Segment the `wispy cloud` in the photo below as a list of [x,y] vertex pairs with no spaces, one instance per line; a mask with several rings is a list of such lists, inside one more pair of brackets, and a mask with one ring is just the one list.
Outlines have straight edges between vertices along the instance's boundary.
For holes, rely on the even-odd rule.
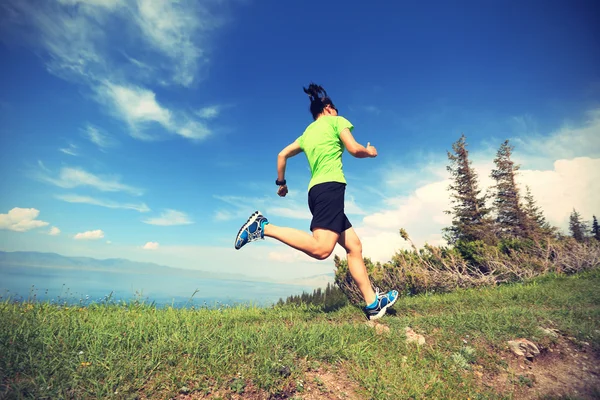
[[116,144],[116,140],[99,128],[93,125],[89,124],[83,129],[84,136],[88,139],[102,150],[104,150],[115,145]]
[[65,148],[59,148],[59,151],[72,156],[76,156],[80,155],[77,152],[77,146],[72,143],[69,143],[69,146]]
[[60,229],[54,226],[49,230],[48,235],[55,236],[59,235],[61,233]]
[[535,126],[534,122],[529,122],[525,127],[520,136],[514,138],[513,143],[521,150],[515,155],[518,162],[528,162],[523,166],[532,168],[541,167],[548,167],[548,162],[552,163],[554,160],[574,158],[579,156],[600,157],[600,108],[587,111],[587,117],[583,124],[574,126],[571,124],[566,124],[550,135],[544,135],[534,131],[527,131],[527,126]]
[[15,207],[6,214],[0,214],[0,229],[2,229],[20,232],[24,232],[33,229],[49,225],[50,223],[36,219],[40,212],[34,208],[21,208]]
[[[26,42],[40,49],[49,72],[64,79],[85,85],[99,95],[98,100],[110,107],[118,116],[128,122],[133,137],[149,140],[150,135],[143,132],[144,124],[157,123],[169,132],[194,140],[205,138],[211,130],[191,113],[159,104],[150,85],[191,87],[205,75],[205,66],[208,62],[211,38],[211,33],[225,22],[223,1],[216,2],[133,0],[63,0],[40,2],[32,0],[8,0],[0,4],[0,28],[5,40]],[[96,135],[89,138],[104,149],[105,142]],[[206,114],[209,119],[216,109]]]
[[107,81],[105,84],[97,87],[97,92],[102,101],[110,107],[114,113],[129,125],[132,136],[144,140],[150,140],[156,137],[149,134],[144,130],[154,124],[158,124],[168,131],[190,139],[203,139],[211,133],[208,127],[201,122],[193,119],[181,112],[174,112],[159,104],[153,91],[137,86],[131,85],[127,86],[115,84]]
[[372,114],[379,115],[381,112],[380,108],[376,106],[372,105],[367,105],[369,106],[365,106],[364,109],[365,111]]
[[45,164],[40,160],[38,160],[38,164],[39,166],[44,172],[51,173],[51,170],[45,166]]
[[127,209],[137,211],[142,213],[151,211],[149,207],[144,203],[137,204],[125,203],[120,203],[108,200],[102,199],[98,199],[91,197],[72,194],[66,194],[64,195],[56,195],[55,198],[71,203],[80,203],[94,205],[114,209]]
[[219,116],[221,110],[221,106],[208,106],[210,107],[206,107],[199,109],[201,110],[196,111],[196,115],[197,115],[202,119],[213,119]]
[[[128,57],[132,64],[134,59],[138,65],[146,65],[151,59],[153,65],[158,66],[155,79],[164,83],[188,86],[193,84],[209,58],[210,32],[223,25],[221,2],[198,2],[186,0],[176,2],[147,0],[61,0],[54,2],[37,2],[30,0],[8,0],[2,5],[3,13],[2,23],[13,30],[28,34],[30,40],[42,47],[50,56],[47,62],[48,69],[60,76],[72,78],[76,76],[94,79],[118,76],[135,79],[136,71],[127,69],[119,57],[124,53],[135,55]],[[126,34],[129,40],[120,40]],[[163,78],[165,74],[169,75],[168,81]]]
[[142,192],[140,189],[121,183],[119,177],[113,176],[98,176],[86,171],[81,168],[63,167],[58,175],[54,177],[44,174],[39,174],[38,178],[43,181],[62,188],[88,187],[92,187],[98,190],[106,192],[118,192],[122,191],[141,196]]
[[77,233],[74,237],[75,240],[96,240],[104,238],[104,232],[101,230],[91,230],[93,231],[88,231],[80,233]]
[[144,223],[152,225],[164,226],[185,225],[194,223],[190,219],[187,214],[176,210],[171,210],[169,209],[162,213],[161,213],[160,217],[150,218],[143,220]]

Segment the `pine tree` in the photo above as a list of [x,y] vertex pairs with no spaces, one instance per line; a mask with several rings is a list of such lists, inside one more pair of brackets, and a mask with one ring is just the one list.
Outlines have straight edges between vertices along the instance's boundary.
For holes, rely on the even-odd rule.
[[581,216],[574,208],[570,216],[569,227],[570,232],[573,238],[574,238],[578,241],[582,242],[585,238],[585,232],[587,229],[586,223],[582,221]]
[[527,226],[526,233],[529,237],[536,239],[540,237],[553,234],[555,229],[547,222],[540,207],[537,205],[529,186],[526,186],[526,193],[524,197],[525,202],[522,206],[523,212],[525,213]]
[[491,173],[491,177],[497,182],[492,188],[494,195],[494,210],[496,215],[497,233],[499,237],[526,237],[528,225],[525,212],[521,207],[518,186],[517,188],[515,177],[519,167],[511,159],[513,146],[509,145],[509,141],[507,139],[500,147],[494,160],[496,167]]
[[445,239],[451,244],[456,244],[459,240],[466,241],[482,240],[489,243],[494,240],[490,234],[490,221],[488,217],[489,210],[485,207],[486,196],[481,194],[481,190],[478,187],[478,180],[476,172],[472,167],[469,159],[465,134],[452,145],[453,153],[447,152],[450,165],[446,167],[451,176],[453,181],[448,188],[451,192],[452,210],[444,212],[453,216],[451,227],[444,228]]
[[598,222],[598,221],[595,215],[593,215],[592,232],[591,230],[592,235],[596,240],[600,240],[600,228]]

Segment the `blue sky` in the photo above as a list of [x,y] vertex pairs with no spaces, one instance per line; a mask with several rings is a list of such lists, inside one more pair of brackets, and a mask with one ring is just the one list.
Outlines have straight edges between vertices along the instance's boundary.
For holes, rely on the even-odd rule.
[[487,186],[495,152],[503,139],[510,139],[522,168],[519,183],[529,185],[550,221],[563,228],[574,206],[588,219],[600,213],[600,50],[597,1],[524,1],[398,2],[374,3],[338,1],[320,2],[244,1],[56,0],[45,2],[9,0],[0,5],[0,148],[0,250],[52,251],[67,255],[128,258],[173,266],[290,279],[332,271],[332,259],[318,262],[270,240],[236,251],[232,248],[235,234],[251,212],[260,208],[273,223],[308,230],[310,216],[305,199],[310,174],[303,154],[289,161],[287,177],[291,193],[284,200],[275,195],[276,155],[312,121],[302,87],[313,81],[325,86],[341,113],[355,125],[355,139],[378,147],[379,158],[362,160],[343,156],[347,182],[347,212],[363,241],[365,254],[383,262],[404,244],[396,232],[404,226],[417,244],[441,242],[440,228],[448,226],[446,152],[464,131],[483,186]]

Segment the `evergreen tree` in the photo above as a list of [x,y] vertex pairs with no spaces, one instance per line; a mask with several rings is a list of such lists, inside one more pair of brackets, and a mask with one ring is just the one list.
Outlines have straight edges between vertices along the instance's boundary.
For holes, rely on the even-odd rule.
[[524,212],[527,220],[527,235],[535,239],[540,237],[553,234],[555,229],[547,222],[540,207],[537,205],[529,186],[526,186],[526,193],[524,197],[525,203],[521,206]]
[[599,226],[598,221],[595,215],[593,217],[592,230],[591,232],[593,237],[598,240],[600,240],[600,230]]
[[293,295],[288,297],[284,302],[282,298],[277,302],[277,306],[281,306],[285,304],[303,305],[312,305],[320,307],[324,312],[332,311],[342,307],[348,304],[348,300],[343,292],[333,284],[328,283],[324,291],[320,288],[315,289],[312,294],[304,292],[300,295]]
[[511,159],[513,146],[509,145],[509,141],[507,139],[500,147],[494,160],[496,167],[491,173],[491,177],[497,182],[492,188],[494,195],[494,210],[496,215],[497,233],[499,237],[527,237],[528,223],[525,212],[521,207],[518,186],[517,188],[515,177],[519,167]]
[[459,240],[466,241],[482,240],[488,243],[494,239],[490,236],[490,221],[488,217],[489,210],[485,207],[486,196],[481,194],[481,190],[478,187],[478,180],[476,172],[472,167],[469,159],[465,134],[452,145],[453,152],[447,152],[450,165],[446,167],[451,176],[452,182],[449,186],[452,206],[452,210],[444,211],[452,216],[452,226],[444,229],[445,239],[451,244],[456,244]]
[[574,208],[570,216],[569,227],[570,232],[573,238],[580,242],[585,239],[585,234],[587,227],[584,221],[582,221],[581,216]]

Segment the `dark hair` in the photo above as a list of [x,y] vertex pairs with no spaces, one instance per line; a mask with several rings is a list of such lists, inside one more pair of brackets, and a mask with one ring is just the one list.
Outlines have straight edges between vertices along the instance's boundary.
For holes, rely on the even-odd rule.
[[311,102],[310,107],[310,111],[312,115],[314,120],[322,113],[326,106],[330,106],[335,109],[334,105],[330,98],[328,97],[327,93],[323,87],[314,83],[310,83],[309,88],[303,88],[305,93],[309,96]]

